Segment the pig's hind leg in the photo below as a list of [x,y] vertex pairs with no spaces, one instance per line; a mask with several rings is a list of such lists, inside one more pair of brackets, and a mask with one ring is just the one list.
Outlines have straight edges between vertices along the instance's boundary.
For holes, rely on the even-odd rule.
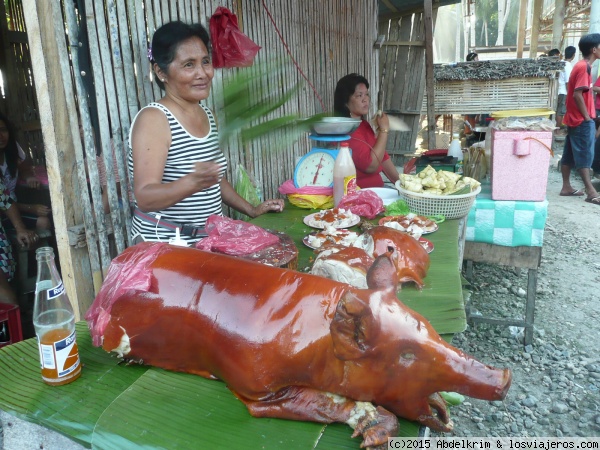
[[376,447],[387,448],[387,438],[397,436],[398,426],[398,417],[381,407],[376,408],[369,402],[357,402],[338,395],[307,388],[294,386],[283,389],[272,396],[262,400],[252,400],[240,396],[241,400],[245,403],[251,415],[255,417],[267,417],[309,421],[323,423],[344,422],[354,429],[353,438],[362,435],[363,439],[362,447]]

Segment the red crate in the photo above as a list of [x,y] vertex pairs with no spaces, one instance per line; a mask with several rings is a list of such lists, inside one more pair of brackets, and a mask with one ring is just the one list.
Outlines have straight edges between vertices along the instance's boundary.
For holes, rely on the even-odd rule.
[[9,341],[0,342],[0,348],[10,344],[24,340],[23,339],[19,308],[17,305],[0,303],[0,333],[5,325],[8,329],[9,337]]

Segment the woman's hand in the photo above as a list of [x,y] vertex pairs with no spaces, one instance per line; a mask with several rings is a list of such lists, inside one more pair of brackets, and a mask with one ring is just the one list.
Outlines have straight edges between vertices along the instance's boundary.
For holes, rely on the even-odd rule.
[[188,175],[187,176],[194,185],[195,191],[200,191],[219,183],[222,177],[220,165],[214,162],[198,162],[194,164],[195,170]]
[[284,208],[284,201],[281,199],[271,199],[265,201],[258,205],[254,207],[252,213],[251,217],[255,217],[259,216],[268,212],[282,212]]
[[37,242],[39,238],[36,232],[31,230],[23,229],[19,229],[15,231],[17,240],[21,245],[23,247],[28,247]]
[[44,205],[40,204],[29,204],[28,207],[27,212],[31,213],[39,217],[48,217],[51,213],[51,209],[48,207]]
[[381,115],[379,114],[376,115],[375,118],[377,125],[380,130],[388,130],[389,132],[389,119],[387,114],[381,111]]
[[31,175],[33,176],[28,176],[25,181],[28,187],[34,189],[38,189],[41,185],[40,181],[38,179],[35,175]]

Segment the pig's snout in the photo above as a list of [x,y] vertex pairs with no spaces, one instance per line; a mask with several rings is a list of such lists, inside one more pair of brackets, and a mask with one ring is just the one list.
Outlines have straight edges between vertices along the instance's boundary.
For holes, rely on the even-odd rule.
[[502,382],[497,391],[497,398],[493,400],[501,400],[505,398],[510,387],[512,382],[512,371],[507,368],[502,370],[503,373],[502,378]]

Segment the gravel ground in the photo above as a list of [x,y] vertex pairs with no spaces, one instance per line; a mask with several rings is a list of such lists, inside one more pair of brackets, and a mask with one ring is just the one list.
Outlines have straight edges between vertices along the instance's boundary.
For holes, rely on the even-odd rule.
[[[523,346],[523,329],[479,324],[454,337],[453,344],[490,365],[512,368],[513,382],[505,401],[489,402],[467,398],[463,404],[450,410],[455,425],[453,436],[502,437],[555,437],[600,436],[600,356],[598,352],[600,337],[600,263],[598,248],[600,241],[600,207],[582,201],[584,197],[560,197],[561,179],[555,163],[550,171],[547,197],[550,203],[541,264],[538,273],[534,341],[532,346]],[[524,311],[527,271],[476,263],[470,294],[472,308],[487,316],[521,318]],[[573,187],[581,187],[581,181],[574,176]],[[599,190],[600,184],[597,179],[594,183]]]

